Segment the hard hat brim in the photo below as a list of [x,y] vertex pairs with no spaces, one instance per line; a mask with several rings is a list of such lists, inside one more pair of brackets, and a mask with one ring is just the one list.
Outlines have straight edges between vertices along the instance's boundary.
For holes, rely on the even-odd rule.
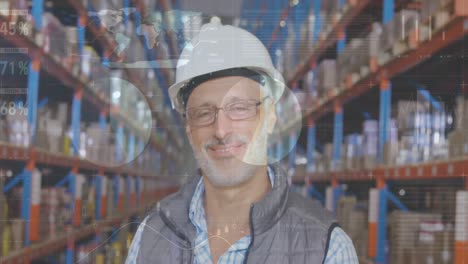
[[[268,88],[275,103],[280,99],[284,91],[285,87],[284,79],[280,73],[275,69],[268,69],[257,67],[244,67],[256,71],[262,74],[266,77],[266,82],[265,86]],[[190,79],[179,82],[177,82],[169,87],[169,94],[172,99],[173,97],[172,104],[172,108],[179,112],[181,114],[185,112],[185,107],[178,96],[181,89],[187,85],[191,80]],[[194,78],[198,76],[194,76]]]

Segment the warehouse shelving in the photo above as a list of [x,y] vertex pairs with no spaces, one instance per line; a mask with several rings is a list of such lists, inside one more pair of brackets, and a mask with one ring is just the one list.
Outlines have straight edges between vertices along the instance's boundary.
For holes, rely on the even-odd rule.
[[[151,181],[149,184],[163,182],[173,186],[177,184],[171,179],[161,176],[160,172],[135,169],[132,165],[109,168],[101,164],[96,164],[85,159],[79,157],[77,151],[71,156],[53,153],[34,147],[24,147],[11,145],[7,143],[0,143],[0,159],[5,162],[9,161],[17,169],[17,163],[25,163],[25,169],[8,182],[3,190],[10,190],[14,185],[23,184],[21,218],[25,221],[24,240],[24,249],[0,259],[0,263],[28,263],[35,259],[40,258],[59,250],[66,249],[67,257],[66,263],[73,263],[76,242],[94,235],[98,236],[103,228],[117,225],[132,215],[145,213],[140,206],[145,197],[149,195],[152,202],[176,190],[172,188],[162,188],[156,189],[154,194],[145,193],[142,179]],[[4,34],[0,36],[14,47],[25,48],[30,56],[30,73],[28,77],[28,122],[33,125],[33,135],[37,116],[37,105],[40,70],[62,83],[64,87],[70,89],[73,95],[72,112],[72,126],[73,138],[79,138],[79,124],[81,117],[81,100],[90,103],[95,108],[101,111],[99,116],[100,122],[105,122],[108,115],[123,127],[127,127],[131,134],[128,148],[133,149],[132,137],[145,138],[145,134],[134,121],[116,107],[112,106],[108,99],[92,90],[88,81],[80,76],[76,76],[57,60],[55,56],[44,51],[39,37],[33,40],[25,36]],[[33,203],[31,197],[34,183],[34,171],[36,167],[45,167],[50,170],[58,167],[59,175],[63,173],[63,169],[71,171],[54,186],[66,186],[73,198],[70,207],[73,214],[73,223],[68,227],[70,234],[56,237],[44,242],[39,242],[37,230],[32,231],[33,226],[37,226],[39,219],[35,219],[32,207],[39,205]],[[80,205],[76,197],[75,183],[82,176],[78,173],[85,173],[92,178],[96,189],[95,198],[95,223],[84,227],[80,227],[81,212],[76,212]],[[114,41],[108,37],[103,27],[85,23],[89,18],[85,7],[78,1],[67,1],[78,13],[78,26],[89,30],[102,48],[105,60],[120,58],[108,58],[110,52],[116,45]],[[156,128],[162,128],[169,137],[172,144],[172,150],[166,148],[165,142],[159,142],[153,133],[150,134],[150,146],[166,155],[169,160],[179,160],[176,150],[181,147],[180,139],[170,128],[163,116],[156,116],[157,121]],[[104,189],[108,187],[102,183],[105,177],[113,183],[114,195],[113,199],[119,212],[124,212],[122,199],[126,196],[128,205],[133,208],[137,206],[141,208],[118,217],[104,218],[106,213]],[[33,4],[33,20],[41,19],[43,1],[35,0]],[[137,87],[141,84],[132,69],[124,69],[127,78]],[[8,18],[0,15],[0,23],[8,23]],[[84,34],[78,36],[78,42],[84,45]],[[150,102],[150,109],[155,113],[154,103]],[[164,85],[160,89],[167,89]],[[36,23],[36,31],[39,29]],[[145,186],[151,188],[155,186]]]
[[[419,65],[430,59],[433,55],[447,48],[468,35],[468,18],[462,1],[446,1],[446,9],[450,4],[453,12],[444,26],[431,33],[429,39],[414,42],[401,54],[394,57],[380,66],[370,65],[370,72],[356,80],[347,79],[343,88],[330,91],[322,98],[314,102],[307,101],[302,118],[296,118],[294,122],[306,122],[307,146],[307,171],[313,167],[314,161],[314,154],[317,144],[317,124],[323,119],[333,117],[333,163],[341,160],[341,146],[343,139],[345,104],[362,96],[371,89],[380,88],[380,120],[383,121],[379,130],[379,154],[382,154],[382,142],[386,142],[388,135],[391,101],[391,80],[408,72],[417,70]],[[468,156],[461,157],[416,164],[396,166],[386,166],[378,163],[374,169],[346,170],[337,170],[332,168],[330,172],[322,173],[307,172],[293,177],[292,182],[301,185],[305,183],[310,194],[317,191],[313,185],[329,184],[331,192],[329,198],[327,189],[327,199],[331,199],[331,210],[336,209],[338,199],[342,194],[340,183],[355,184],[375,182],[376,189],[371,190],[373,199],[377,199],[371,207],[374,213],[369,215],[369,249],[368,253],[374,263],[386,263],[386,234],[387,200],[389,199],[403,210],[407,209],[388,191],[386,181],[398,182],[423,181],[427,182],[438,179],[459,179],[464,180],[465,184],[460,186],[461,190],[468,190]],[[336,54],[340,53],[338,42],[342,41],[348,25],[370,4],[376,4],[372,1],[360,0],[355,2],[342,16],[325,38],[316,41],[312,52],[306,56],[304,61],[294,71],[288,82],[289,86],[295,88],[298,83],[309,70],[313,70],[330,49],[337,45]],[[464,263],[466,257],[467,241],[456,240],[454,254],[456,263]],[[382,0],[383,16],[383,25],[393,19],[395,4],[394,0]]]
[[[75,92],[82,91],[82,98],[100,109],[104,106],[110,106],[109,100],[100,95],[96,95],[89,87],[87,83],[67,70],[51,56],[43,51],[38,45],[26,37],[14,35],[2,34],[3,37],[17,47],[27,48],[29,53],[40,57],[41,62],[46,66],[42,67],[49,75],[53,76],[59,80],[62,81],[65,86],[72,88]],[[133,125],[125,115],[119,112],[117,108],[111,108],[111,115],[124,124],[131,127],[131,130],[141,134],[140,129]],[[151,142],[157,149],[161,149],[161,145],[156,142],[153,135]],[[8,20],[0,14],[0,23],[4,23]]]
[[297,66],[297,68],[288,82],[289,87],[293,87],[295,82],[302,76],[306,73],[305,72],[316,65],[317,61],[326,51],[329,48],[336,44],[336,42],[342,39],[343,29],[345,28],[370,4],[371,0],[360,0],[355,3],[345,12],[339,21],[334,24],[332,29],[325,39],[319,41],[314,48],[313,52],[307,57],[303,63]]
[[113,168],[105,167],[101,165],[93,163],[85,159],[82,159],[78,157],[51,153],[43,150],[12,145],[0,141],[0,159],[7,161],[19,161],[26,162],[32,159],[36,160],[36,164],[61,167],[65,168],[74,167],[80,170],[93,171],[104,173],[117,174],[124,174],[133,176],[137,175],[144,178],[159,179],[166,179],[159,175],[155,175],[154,173],[136,170],[128,166],[124,166]]
[[369,90],[375,87],[383,81],[388,80],[416,66],[429,58],[429,56],[444,48],[458,40],[468,33],[468,19],[464,17],[454,16],[447,25],[433,36],[431,40],[421,43],[417,48],[397,57],[397,58],[378,68],[377,72],[370,74],[359,81],[356,84],[350,85],[343,91],[338,94],[329,96],[324,102],[305,110],[304,118],[309,118],[316,120],[328,113],[334,111],[334,104],[337,100],[342,105],[352,98],[356,97]]
[[[125,223],[127,219],[134,215],[140,215],[145,213],[154,205],[153,201],[146,206],[140,206],[120,216],[110,217],[86,226],[73,229],[67,230],[67,234],[61,235],[33,245],[31,247],[20,250],[6,257],[0,257],[0,263],[5,264],[25,263],[29,263],[30,261],[44,257],[54,252],[65,249],[70,241],[78,241],[99,233],[107,227],[117,226]],[[162,197],[175,191],[173,188],[158,192],[155,196],[155,198]]]
[[[104,34],[104,27],[97,28],[94,24],[90,24],[89,28],[91,32],[94,36],[103,36],[98,38],[100,44],[108,50],[114,50],[116,45],[115,41],[108,38],[106,34]],[[152,102],[149,102],[149,105],[153,113],[155,113],[158,125],[157,127],[163,128],[169,134],[169,138],[176,144],[179,149],[181,147],[176,135],[173,131],[169,130],[168,122],[162,116],[158,116],[155,110],[156,108]],[[78,15],[84,19],[89,19],[87,11],[83,4],[79,1],[68,0],[67,2],[77,11]],[[138,87],[140,87],[138,78],[134,75],[131,69],[126,68],[124,69],[129,78],[130,82]],[[143,2],[137,0],[133,0],[134,5],[141,8],[139,8],[141,13]],[[174,43],[173,37],[171,34],[171,44]],[[162,89],[166,89],[163,86]],[[119,57],[115,59],[120,59]],[[166,74],[167,77],[167,71]]]
[[[154,69],[156,76],[160,75],[157,73],[161,73],[165,76],[158,77],[160,85],[164,89],[169,86],[171,82],[174,81],[170,79],[171,73],[171,69],[155,67]],[[169,39],[164,41],[168,42],[170,50],[170,54],[174,55],[178,55],[180,51],[179,50],[177,42],[177,37],[173,31],[167,32]],[[139,14],[144,14],[147,8],[142,0],[133,0],[129,1],[138,9]],[[173,8],[170,2],[166,0],[158,0],[157,2],[161,7],[163,12],[168,12],[174,9]],[[175,138],[181,134],[172,133],[168,134],[172,141],[177,143],[179,149],[182,148],[180,139]],[[173,112],[172,113],[173,122],[178,126],[181,126],[181,121],[179,116]],[[166,25],[170,25],[171,19],[168,14],[163,14],[164,22]],[[162,119],[159,120],[161,124],[157,127],[168,127],[169,121]],[[147,54],[148,60],[154,62],[155,58],[154,54],[149,53],[151,54]],[[167,89],[163,91],[167,100],[168,94]],[[151,104],[151,108],[155,110],[155,106]],[[170,67],[174,68],[177,66],[174,64]],[[175,19],[181,19],[180,17]],[[165,103],[169,103],[168,101]]]
[[121,217],[116,217],[98,222],[98,223],[90,225],[71,231],[69,235],[62,235],[55,237],[34,245],[29,248],[18,251],[0,260],[0,263],[8,264],[21,263],[33,260],[38,259],[56,251],[66,249],[69,239],[78,241],[94,235],[106,227],[115,226],[119,225],[129,217],[135,214],[140,214],[145,212],[145,210],[138,209],[133,212]]
[[[468,158],[459,158],[461,159],[446,161],[440,161],[402,166],[388,167],[380,167],[370,170],[348,171],[340,171],[324,173],[313,173],[306,176],[307,180],[313,183],[322,182],[331,182],[332,180],[345,181],[366,181],[379,179],[386,180],[424,180],[465,177],[468,176]],[[292,181],[297,184],[304,183],[304,177],[296,177]]]

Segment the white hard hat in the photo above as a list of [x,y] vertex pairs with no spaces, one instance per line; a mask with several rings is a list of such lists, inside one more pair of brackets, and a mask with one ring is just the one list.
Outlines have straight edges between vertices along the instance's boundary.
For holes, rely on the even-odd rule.
[[203,25],[198,35],[189,43],[184,48],[178,60],[176,72],[176,83],[169,87],[169,94],[171,99],[172,105],[178,112],[183,113],[185,110],[183,103],[178,95],[180,90],[193,78],[218,71],[237,68],[246,68],[260,73],[266,76],[266,87],[270,89],[270,92],[275,102],[280,98],[284,90],[284,81],[281,73],[276,70],[273,65],[268,50],[257,37],[245,30],[240,28],[228,25],[222,25],[219,18],[213,17],[209,23]]

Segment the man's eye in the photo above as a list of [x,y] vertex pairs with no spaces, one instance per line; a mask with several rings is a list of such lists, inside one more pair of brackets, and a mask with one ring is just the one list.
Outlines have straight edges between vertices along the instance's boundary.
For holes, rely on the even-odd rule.
[[232,111],[240,112],[249,110],[249,105],[245,104],[237,104],[230,107],[231,112]]
[[246,111],[249,109],[246,107],[236,107],[231,110],[238,111]]
[[197,118],[202,118],[210,116],[211,112],[210,110],[200,110],[196,112],[195,113],[194,117]]

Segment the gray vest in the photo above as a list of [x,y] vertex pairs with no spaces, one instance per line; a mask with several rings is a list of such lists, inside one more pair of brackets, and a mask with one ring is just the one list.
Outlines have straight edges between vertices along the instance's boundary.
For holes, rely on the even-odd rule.
[[[273,189],[261,200],[250,207],[251,242],[244,263],[254,264],[263,263],[292,263],[296,264],[305,263],[323,263],[328,247],[331,231],[336,225],[332,217],[318,202],[303,197],[289,190],[286,177],[276,166],[273,170],[276,178]],[[190,203],[196,186],[201,176],[193,177],[177,192],[160,201],[150,214],[143,232],[140,249],[137,259],[137,264],[157,264],[178,263],[189,264],[193,263],[193,253],[192,248],[195,244],[196,230],[188,216]]]

